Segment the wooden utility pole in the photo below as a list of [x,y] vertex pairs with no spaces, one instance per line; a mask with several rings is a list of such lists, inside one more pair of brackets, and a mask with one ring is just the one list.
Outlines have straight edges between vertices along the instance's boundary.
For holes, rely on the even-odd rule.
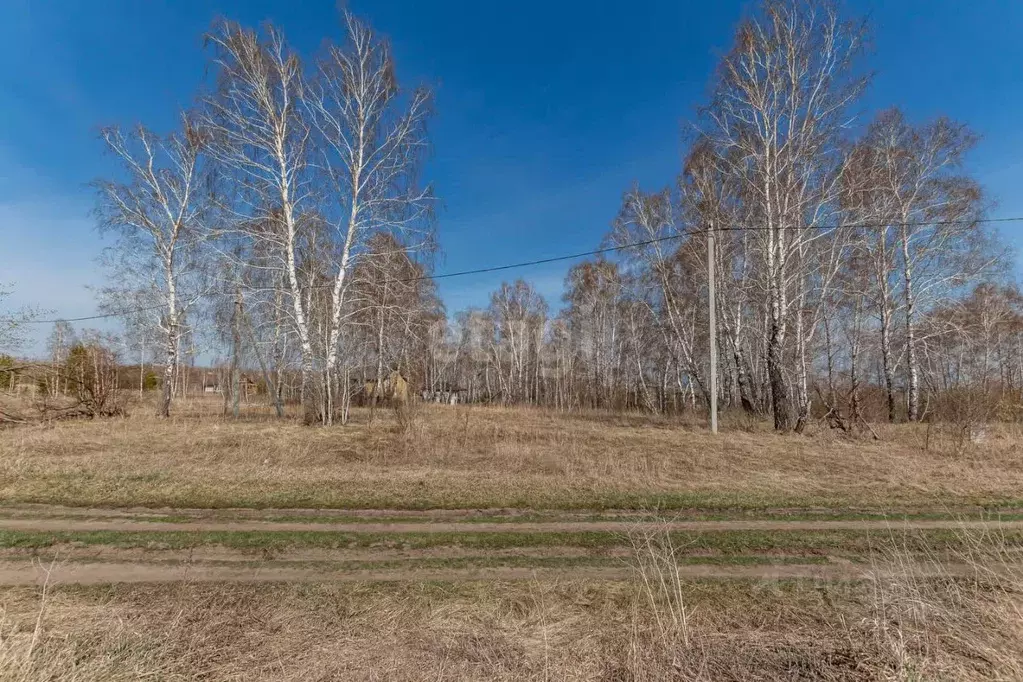
[[716,328],[715,264],[715,242],[713,222],[710,222],[707,234],[707,255],[709,290],[709,328],[710,370],[709,382],[710,390],[710,425],[712,433],[718,433],[717,412],[717,357]]

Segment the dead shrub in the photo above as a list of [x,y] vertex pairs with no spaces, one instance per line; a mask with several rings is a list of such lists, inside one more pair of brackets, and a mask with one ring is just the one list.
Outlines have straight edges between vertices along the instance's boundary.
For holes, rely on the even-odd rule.
[[937,396],[931,408],[931,413],[927,416],[928,428],[925,440],[925,449],[929,450],[932,446],[955,455],[963,455],[974,445],[982,443],[988,438],[991,424],[998,416],[1000,398],[995,393],[982,389],[957,388],[945,392]]
[[721,416],[722,427],[727,430],[736,430],[748,433],[756,433],[763,430],[767,422],[763,416],[743,410],[736,409],[725,411]]
[[420,402],[413,399],[406,400],[396,400],[392,402],[392,410],[394,417],[398,436],[401,443],[406,452],[414,451],[417,445],[422,441],[423,433],[422,407]]
[[126,414],[126,392],[119,390],[118,381],[119,356],[112,339],[95,333],[71,347],[63,366],[58,369],[55,385],[64,385],[64,391],[56,396],[43,395],[37,406],[40,413],[47,419],[83,417],[92,418],[99,417],[122,416]]
[[643,608],[636,610],[643,615],[634,620],[626,667],[630,672],[629,679],[701,679],[693,672],[700,669],[699,661],[704,657],[697,644],[692,625],[693,614],[688,604],[678,562],[679,550],[666,526],[663,530],[630,533],[635,568],[641,587]]
[[1004,423],[1017,425],[1023,423],[1023,404],[1015,397],[1002,396],[996,403],[994,418],[998,421]]

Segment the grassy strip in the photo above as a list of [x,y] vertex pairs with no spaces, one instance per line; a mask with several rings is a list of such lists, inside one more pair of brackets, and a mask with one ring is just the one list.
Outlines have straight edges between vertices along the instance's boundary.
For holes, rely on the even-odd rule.
[[203,546],[220,546],[244,551],[281,552],[291,549],[355,549],[359,548],[416,549],[455,546],[488,550],[529,547],[566,546],[592,548],[620,546],[624,539],[614,533],[594,532],[550,533],[410,533],[399,534],[379,533],[339,533],[327,531],[278,532],[270,531],[141,531],[137,532],[103,531],[72,532],[60,531],[0,531],[0,547],[43,548],[60,544],[103,545],[121,548],[184,549]]
[[301,508],[316,509],[386,509],[426,511],[436,509],[537,509],[571,511],[640,510],[678,511],[697,510],[707,514],[762,513],[780,509],[858,510],[866,514],[890,513],[894,510],[932,510],[944,508],[970,510],[1023,509],[1023,499],[1006,496],[961,495],[939,490],[925,497],[887,492],[872,498],[833,493],[816,496],[791,496],[763,490],[707,491],[651,491],[532,485],[527,481],[513,489],[483,483],[472,487],[451,486],[446,482],[428,479],[388,487],[368,488],[362,483],[336,482],[320,486],[286,485],[267,489],[266,481],[239,479],[221,486],[194,480],[175,480],[168,474],[126,475],[100,475],[87,471],[71,473],[51,472],[1,481],[0,495],[8,504],[52,504],[70,506],[227,509],[232,508],[269,509]]
[[[630,566],[630,562],[618,557],[586,556],[560,557],[532,557],[506,556],[502,557],[466,557],[373,561],[354,561],[329,564],[347,570],[373,570],[435,568],[476,568],[499,567],[554,568]],[[789,565],[824,564],[828,563],[827,557],[811,556],[781,556],[745,555],[741,556],[689,556],[679,557],[677,563],[681,565]]]
[[[292,549],[318,548],[323,549],[366,548],[417,549],[454,546],[471,549],[494,550],[528,547],[575,547],[596,550],[630,545],[630,539],[623,534],[593,531],[582,532],[490,533],[340,533],[324,531],[282,532],[250,531],[235,532],[219,531],[149,531],[141,532],[95,531],[86,532],[0,531],[0,548],[40,549],[69,543],[82,546],[103,545],[121,548],[180,549],[206,546],[218,546],[270,556]],[[839,531],[719,531],[672,533],[672,542],[682,555],[707,552],[724,555],[750,555],[761,553],[836,554],[859,555],[894,547],[910,552],[920,552],[964,549],[985,541],[985,537],[973,534],[967,539],[955,531],[939,530],[876,532],[843,530]],[[986,542],[999,547],[1023,547],[1023,530],[987,534]]]
[[328,514],[252,515],[227,511],[188,515],[125,514],[112,517],[101,515],[62,513],[6,512],[0,507],[0,519],[35,519],[81,521],[103,521],[112,520],[140,523],[173,524],[222,522],[253,522],[319,524],[359,524],[371,528],[376,525],[393,524],[429,524],[439,522],[450,522],[470,525],[474,524],[642,522],[752,521],[888,521],[894,523],[917,521],[1023,521],[1023,513],[1016,511],[982,510],[974,509],[939,512],[894,512],[890,513],[851,511],[785,510],[766,510],[759,512],[708,513],[696,510],[644,514],[640,513],[574,514],[556,511],[518,514],[447,516],[393,515],[384,516]]
[[[631,522],[694,521],[735,521],[754,520],[777,521],[954,521],[965,520],[1016,521],[1023,520],[1023,513],[1016,511],[1006,512],[971,509],[942,512],[883,512],[788,510],[765,510],[761,512],[708,513],[691,510],[679,510],[673,513],[652,514],[602,514],[568,515],[556,512],[546,513],[492,515],[440,516],[406,516],[398,515],[376,516],[328,515],[271,515],[254,517],[241,514],[212,514],[208,516],[122,516],[118,520],[161,523],[178,523],[224,521],[251,521],[322,524],[364,524],[370,527],[375,524],[455,522],[469,524],[496,523]],[[45,516],[45,518],[80,519],[84,517],[72,515]]]
[[[314,560],[290,561],[272,558],[249,562],[214,560],[201,560],[202,566],[213,566],[265,568],[316,568],[326,571],[349,572],[377,570],[407,570],[498,568],[549,568],[628,567],[634,565],[629,560],[619,557],[595,555],[585,556],[512,556],[417,557],[404,559],[324,561]],[[686,556],[677,558],[680,565],[744,566],[765,565],[821,565],[830,562],[825,556],[792,556],[744,555],[740,556]],[[93,558],[72,559],[71,563],[123,563],[117,559]],[[158,565],[184,566],[192,563],[180,559],[164,560],[153,558]]]

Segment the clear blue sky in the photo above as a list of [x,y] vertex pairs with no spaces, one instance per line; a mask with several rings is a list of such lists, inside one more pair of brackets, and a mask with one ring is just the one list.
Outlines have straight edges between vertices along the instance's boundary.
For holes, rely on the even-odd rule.
[[[435,85],[438,111],[431,130],[435,150],[427,172],[442,202],[438,226],[444,254],[437,271],[455,270],[595,248],[616,212],[622,192],[635,181],[652,188],[670,182],[680,167],[680,130],[704,98],[717,57],[728,47],[734,25],[748,4],[737,0],[641,0],[616,4],[568,0],[523,0],[512,3],[440,0],[352,0],[351,7],[393,40],[401,81]],[[207,73],[201,35],[220,14],[251,25],[270,18],[302,52],[312,53],[324,37],[338,34],[334,0],[3,0],[0,9],[0,232],[3,246],[0,280],[17,284],[17,303],[37,304],[67,318],[95,313],[94,295],[85,287],[102,283],[94,261],[103,245],[88,214],[94,200],[85,183],[112,170],[95,133],[100,125],[144,123],[161,131],[172,124],[176,109],[189,104]],[[917,121],[943,113],[969,123],[984,137],[970,163],[997,203],[994,216],[1023,215],[1023,125],[1023,3],[1018,0],[849,0],[849,13],[871,16],[875,46],[867,64],[878,73],[865,104],[868,111],[897,103]],[[450,311],[481,304],[502,279],[522,274],[556,305],[567,264],[444,281],[441,290]],[[1006,240],[1023,247],[1022,224],[1003,227]]]

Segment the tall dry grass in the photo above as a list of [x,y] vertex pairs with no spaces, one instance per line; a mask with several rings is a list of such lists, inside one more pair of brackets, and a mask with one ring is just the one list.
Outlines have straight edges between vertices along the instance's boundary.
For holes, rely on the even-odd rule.
[[646,506],[726,507],[807,506],[892,508],[1014,503],[1023,489],[1023,442],[1004,426],[966,454],[945,453],[941,448],[924,449],[924,426],[884,427],[881,442],[849,440],[827,431],[811,437],[773,435],[767,431],[731,431],[714,436],[703,428],[662,417],[586,412],[563,414],[528,408],[420,405],[407,414],[353,409],[351,425],[328,428],[305,428],[292,418],[279,422],[269,415],[249,414],[237,421],[223,418],[215,401],[176,404],[175,417],[162,421],[141,407],[125,418],[57,423],[8,429],[0,441],[0,497],[10,502],[51,502],[80,505],[343,507],[358,506],[559,507]]
[[[893,534],[879,540],[870,557],[870,569],[865,580],[842,583],[763,583],[763,589],[790,597],[794,606],[797,593],[817,592],[824,609],[778,609],[774,627],[763,628],[754,610],[729,629],[719,618],[693,607],[695,585],[680,580],[677,558],[680,551],[667,531],[635,533],[631,536],[642,607],[634,612],[622,679],[647,680],[783,680],[798,679],[922,681],[1023,680],[1023,556],[995,531],[962,530],[955,551],[946,546],[910,551]],[[791,636],[800,630],[811,630],[812,639]],[[789,628],[776,627],[784,621]]]
[[816,583],[808,581],[686,581],[679,579],[677,553],[668,533],[635,535],[634,582],[532,581],[505,583],[340,585],[147,585],[76,588],[11,589],[3,593],[0,632],[0,679],[6,682],[132,680],[446,680],[761,681],[824,680],[1023,680],[1023,631],[1021,627],[1021,566],[1019,554],[979,536],[971,548],[952,556],[943,547],[922,555],[905,551],[894,537],[877,546],[867,579],[848,583]]
[[872,599],[870,613],[865,620],[880,650],[887,655],[894,680],[1023,680],[1023,557],[1000,538],[998,532],[961,531],[960,549],[915,555],[902,549],[896,540],[879,549],[873,558],[874,569],[870,581]]

